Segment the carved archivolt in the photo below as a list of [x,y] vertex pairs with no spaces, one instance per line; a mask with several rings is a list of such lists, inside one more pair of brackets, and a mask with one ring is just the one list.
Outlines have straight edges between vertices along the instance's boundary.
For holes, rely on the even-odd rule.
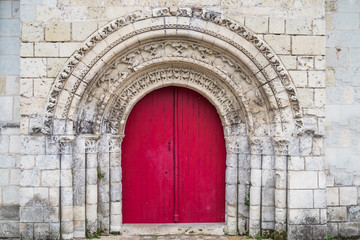
[[[55,82],[50,94],[46,108],[43,132],[50,134],[54,118],[68,119],[71,114],[76,115],[78,105],[85,92],[89,90],[89,85],[94,88],[93,80],[98,79],[97,86],[103,86],[103,82],[107,82],[110,87],[106,90],[112,94],[104,94],[97,102],[99,108],[105,109],[109,100],[113,98],[121,84],[133,73],[164,60],[180,61],[195,62],[204,65],[213,65],[211,71],[217,70],[226,78],[230,78],[233,85],[231,90],[245,95],[237,95],[238,100],[246,103],[247,97],[261,108],[266,104],[268,109],[276,109],[274,119],[280,118],[280,122],[285,123],[294,122],[300,132],[302,128],[302,116],[295,88],[287,72],[279,60],[268,46],[256,35],[236,22],[226,18],[220,14],[199,9],[191,9],[187,8],[171,11],[167,8],[153,9],[153,12],[138,12],[129,14],[108,24],[88,39],[84,46],[75,52],[64,67]],[[136,36],[150,32],[157,33],[159,37],[176,37],[179,32],[172,32],[171,29],[193,31],[195,36],[187,36],[194,41],[165,41],[153,44],[145,44]],[[116,48],[120,43],[132,40],[134,46],[141,44],[137,49],[133,49],[120,56],[113,56],[117,61],[110,59],[112,49]],[[230,30],[234,35],[243,38],[262,55],[256,56],[249,51],[250,45],[240,44],[222,33],[222,29]],[[196,43],[202,40],[201,33],[216,39],[212,47]],[[236,58],[240,53],[245,56],[251,64],[257,68],[250,71]],[[93,66],[105,67],[104,61],[113,63],[105,72],[97,73],[92,70]],[[220,50],[216,49],[215,45],[233,48],[241,52],[237,55],[233,55],[224,49]],[[86,99],[90,101],[92,97],[97,98],[101,97],[88,94]],[[244,112],[250,112],[249,106],[244,105]],[[288,107],[293,118],[286,117],[289,112]],[[116,67],[117,75],[111,75]],[[125,65],[127,70],[118,70]],[[213,25],[208,26],[203,22],[209,22]],[[243,89],[246,82],[249,89]],[[110,86],[111,81],[115,82],[114,86]],[[155,36],[149,35],[149,40]],[[127,27],[133,29],[125,31]],[[144,24],[149,19],[153,20]],[[166,53],[166,59],[162,53]],[[263,109],[256,111],[261,113]],[[61,115],[56,115],[57,111]]]
[[[232,92],[223,84],[219,80],[215,80],[212,76],[207,75],[197,70],[195,70],[189,67],[179,67],[170,65],[166,65],[159,68],[155,68],[137,76],[127,84],[122,87],[118,92],[121,93],[113,99],[113,103],[109,104],[110,108],[109,115],[106,120],[108,127],[111,133],[115,134],[123,130],[122,126],[119,124],[124,124],[129,113],[136,102],[148,92],[154,89],[168,85],[178,85],[192,88],[200,92],[216,105],[220,114],[225,119],[226,124],[234,124],[240,122],[240,106]],[[96,125],[96,130],[101,127]],[[101,115],[98,116],[100,121]]]

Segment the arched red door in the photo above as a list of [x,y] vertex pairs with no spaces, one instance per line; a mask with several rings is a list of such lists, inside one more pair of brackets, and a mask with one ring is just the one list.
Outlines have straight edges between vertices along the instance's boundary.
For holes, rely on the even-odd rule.
[[129,116],[125,130],[125,136],[122,145],[123,223],[163,223],[218,222],[225,222],[225,166],[226,152],[222,125],[215,108],[202,96],[196,92],[189,89],[177,87],[165,87],[152,92],[147,95],[137,103]]

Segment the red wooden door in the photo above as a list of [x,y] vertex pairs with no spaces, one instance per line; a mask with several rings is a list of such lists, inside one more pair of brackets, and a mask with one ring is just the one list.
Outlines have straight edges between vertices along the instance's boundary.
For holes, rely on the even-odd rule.
[[224,137],[221,122],[215,108],[201,95],[189,89],[177,87],[167,87],[152,92],[139,101],[132,111],[128,119],[125,131],[125,136],[122,147],[123,223],[130,223],[221,222],[225,222],[225,161],[226,155]]

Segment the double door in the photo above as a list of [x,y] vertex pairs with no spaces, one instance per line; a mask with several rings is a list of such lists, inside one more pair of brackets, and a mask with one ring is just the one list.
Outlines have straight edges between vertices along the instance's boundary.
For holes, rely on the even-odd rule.
[[213,105],[206,99],[196,92],[186,88],[174,87],[167,87],[153,91],[140,100],[135,106],[129,116],[125,130],[125,137],[122,144],[123,223],[165,223],[220,222],[225,222],[225,164],[226,154],[223,130],[220,119]]

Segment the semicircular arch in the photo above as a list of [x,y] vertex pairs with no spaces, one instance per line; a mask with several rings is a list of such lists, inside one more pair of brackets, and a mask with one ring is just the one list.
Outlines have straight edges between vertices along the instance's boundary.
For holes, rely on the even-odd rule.
[[[181,58],[185,48],[197,51],[197,55],[188,57],[191,61],[203,64],[205,60],[213,59],[210,65],[222,75],[231,80],[237,99],[251,98],[253,102],[261,103],[265,99],[268,111],[272,109],[269,124],[281,123],[282,127],[276,135],[295,134],[302,131],[302,118],[301,111],[295,88],[288,74],[278,58],[273,52],[262,40],[249,30],[239,24],[216,13],[200,10],[180,9],[175,13],[170,13],[168,8],[156,9],[151,13],[133,13],[110,23],[89,38],[82,48],[75,52],[64,67],[56,80],[49,97],[46,109],[43,132],[51,133],[54,119],[70,119],[75,120],[79,112],[79,104],[92,86],[107,73],[100,69],[110,69],[115,59],[120,59],[130,72],[135,72],[142,67],[146,70],[145,62],[136,64],[136,48],[147,47],[148,56],[154,62],[146,61],[149,66],[158,60],[152,54],[155,49],[147,43],[156,39],[169,39],[171,44],[164,44],[163,50],[165,54],[169,47],[171,55],[167,58]],[[254,81],[245,91],[239,91],[245,87],[239,83]],[[127,78],[127,72],[122,72],[123,76],[116,76],[119,81]],[[107,105],[107,102],[101,101],[97,104]],[[181,44],[184,42],[192,42],[192,44]],[[298,131],[292,131],[296,125]],[[110,99],[112,93],[106,98]],[[144,55],[140,55],[144,60]],[[166,61],[166,56],[162,61]],[[245,92],[242,97],[241,92]],[[187,40],[178,40],[186,38]]]

